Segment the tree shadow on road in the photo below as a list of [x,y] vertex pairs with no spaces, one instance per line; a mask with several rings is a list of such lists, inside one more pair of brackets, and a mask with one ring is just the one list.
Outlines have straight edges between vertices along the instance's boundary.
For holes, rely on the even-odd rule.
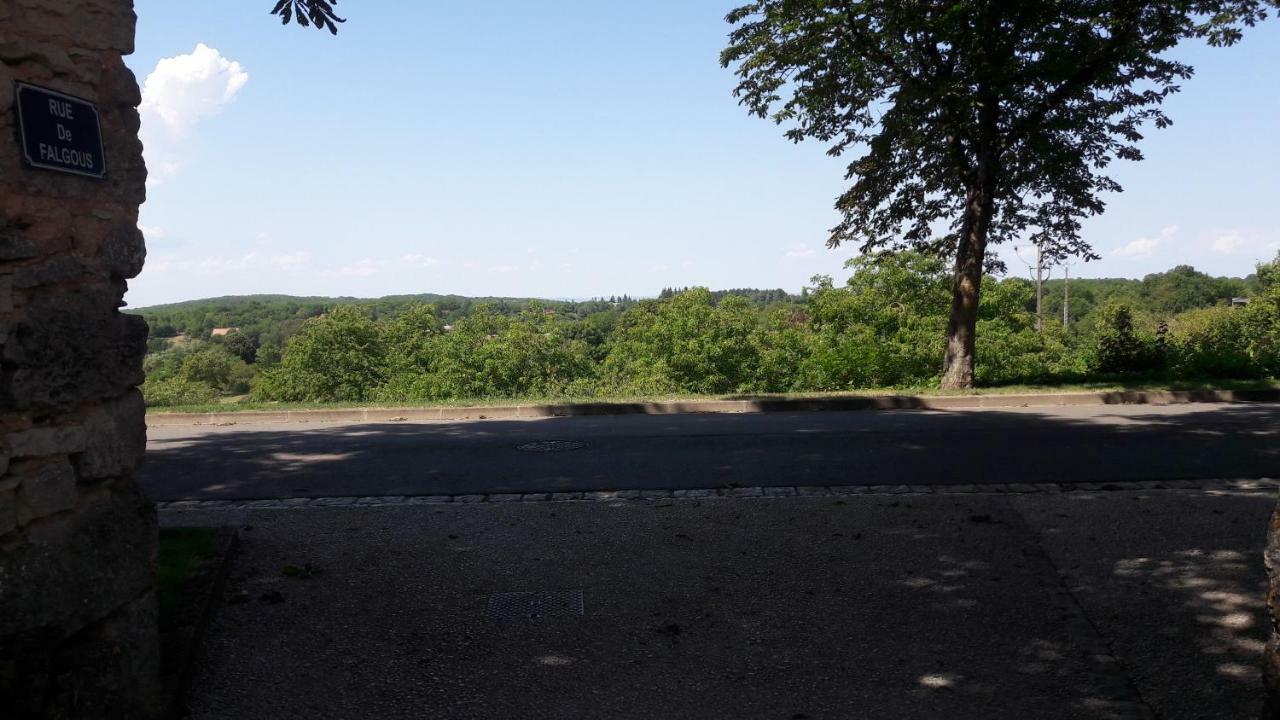
[[[140,481],[156,500],[559,492],[603,490],[784,486],[1107,482],[1273,476],[1280,470],[1280,411],[1269,405],[1225,405],[1197,411],[1069,415],[1027,410],[672,415],[405,424],[374,424],[311,428],[295,425],[228,428],[153,429]],[[550,439],[581,441],[581,448],[566,452],[524,451],[523,444]]]

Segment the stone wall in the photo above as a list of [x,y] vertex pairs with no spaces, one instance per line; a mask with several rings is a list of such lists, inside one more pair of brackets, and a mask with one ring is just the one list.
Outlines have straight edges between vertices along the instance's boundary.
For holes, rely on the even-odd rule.
[[1266,598],[1270,620],[1270,637],[1264,651],[1263,668],[1264,683],[1266,691],[1266,703],[1262,717],[1268,720],[1280,720],[1280,504],[1272,514],[1267,534],[1264,556],[1269,578],[1268,588]]
[[[158,714],[155,573],[156,514],[131,477],[146,444],[143,405],[138,389],[147,328],[142,320],[119,313],[127,281],[140,271],[146,250],[136,222],[146,176],[138,137],[140,90],[121,57],[133,51],[135,17],[130,0],[0,0],[0,710],[8,717],[152,717]],[[108,174],[103,180],[25,167],[17,140],[13,82],[24,81],[93,101],[98,107]]]

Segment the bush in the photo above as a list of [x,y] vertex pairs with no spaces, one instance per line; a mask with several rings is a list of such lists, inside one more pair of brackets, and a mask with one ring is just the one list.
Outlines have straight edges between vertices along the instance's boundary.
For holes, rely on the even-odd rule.
[[166,379],[148,379],[141,387],[147,407],[206,404],[216,401],[218,393],[215,389],[204,383],[180,377],[173,377]]
[[452,331],[440,335],[431,346],[430,380],[418,381],[414,384],[433,394],[428,399],[517,397],[524,396],[547,397],[563,396],[574,383],[594,377],[594,365],[586,342],[567,338],[564,323],[535,304],[517,316],[500,315],[491,307],[483,306],[456,323]]
[[1168,337],[1171,370],[1179,377],[1206,378],[1253,378],[1263,376],[1263,368],[1256,364],[1251,354],[1244,311],[1236,308],[1221,306],[1182,313],[1171,322]]
[[239,394],[248,392],[254,372],[241,359],[230,354],[225,350],[213,347],[208,347],[184,354],[178,374],[184,379],[209,386],[220,393]]
[[298,333],[289,340],[279,365],[263,372],[252,387],[254,399],[294,401],[364,401],[385,379],[387,374],[386,359],[381,331],[368,309],[352,306],[341,306],[326,314],[306,321]]
[[1239,311],[1249,355],[1261,373],[1273,377],[1280,376],[1280,253],[1275,260],[1269,263],[1259,263],[1256,271],[1260,288],[1247,307]]
[[1121,302],[1110,302],[1099,309],[1092,354],[1087,363],[1090,372],[1101,374],[1119,374],[1151,371],[1158,368],[1162,360],[1155,338],[1142,335],[1136,328],[1133,310],[1129,305]]
[[845,390],[869,387],[916,386],[935,382],[942,367],[945,329],[950,300],[949,275],[941,261],[910,253],[886,256],[863,256],[845,264],[855,270],[845,287],[835,288],[828,277],[815,277],[816,287],[808,297],[807,309],[812,316],[813,350],[799,372],[810,390]]
[[753,385],[759,360],[759,316],[746,299],[735,295],[726,296],[717,304],[708,288],[694,288],[664,300],[646,301],[626,312],[609,343],[602,369],[603,382],[613,391],[628,394],[643,394],[676,392],[715,394],[749,389]]

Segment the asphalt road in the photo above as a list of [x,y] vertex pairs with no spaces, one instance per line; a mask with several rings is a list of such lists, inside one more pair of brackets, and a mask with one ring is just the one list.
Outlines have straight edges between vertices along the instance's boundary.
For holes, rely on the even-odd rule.
[[[247,601],[220,607],[205,639],[190,718],[441,720],[604,718],[611,720],[879,719],[1014,720],[1215,720],[1260,718],[1262,649],[1269,633],[1261,537],[1275,503],[1274,492],[1113,492],[802,497],[726,501],[486,503],[380,507],[309,507],[296,510],[162,510],[162,523],[243,525],[227,591]],[[490,614],[496,593],[580,592],[582,613]],[[319,568],[315,576],[289,575],[289,565]]]
[[[1017,482],[1099,482],[1280,476],[1280,404],[1190,404],[1165,406],[1110,406],[985,410],[626,416],[400,424],[149,427],[148,454],[139,475],[144,488],[156,500],[451,494],[791,485],[957,484]],[[577,450],[531,451],[519,446],[544,441],[581,443]]]

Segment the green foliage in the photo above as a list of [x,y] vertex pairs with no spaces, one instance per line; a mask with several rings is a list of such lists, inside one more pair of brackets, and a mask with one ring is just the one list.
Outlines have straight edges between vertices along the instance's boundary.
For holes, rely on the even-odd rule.
[[254,371],[240,359],[226,351],[220,344],[200,343],[189,343],[182,345],[170,345],[161,351],[150,354],[143,360],[146,379],[143,390],[148,405],[155,406],[202,403],[211,401],[222,395],[242,394],[248,392]]
[[306,321],[298,334],[289,340],[281,364],[261,374],[253,389],[254,399],[302,401],[364,401],[385,380],[387,367],[384,342],[380,328],[366,308],[342,306],[325,315]]
[[1158,364],[1159,355],[1154,339],[1140,333],[1136,325],[1133,310],[1129,305],[1121,302],[1112,302],[1100,309],[1093,354],[1088,361],[1089,371],[1101,374],[1115,374],[1150,371]]
[[[1265,19],[1278,0],[1168,0],[1164,2],[1095,2],[956,0],[752,0],[727,13],[732,29],[720,62],[739,78],[734,93],[750,113],[782,125],[789,140],[822,142],[831,156],[856,155],[847,165],[848,186],[834,204],[842,219],[830,231],[828,244],[858,243],[862,254],[913,251],[952,261],[956,270],[942,381],[948,388],[972,385],[982,273],[1002,265],[988,246],[1024,237],[1054,259],[1098,257],[1081,232],[1084,219],[1104,212],[1104,196],[1123,189],[1109,173],[1115,160],[1142,160],[1138,144],[1148,127],[1163,128],[1171,124],[1162,104],[1194,70],[1167,52],[1191,38],[1227,46],[1239,40],[1243,28]],[[1180,289],[1166,300],[1171,311],[1183,309]]]
[[142,389],[146,405],[150,407],[158,407],[179,405],[202,404],[213,402],[218,396],[217,391],[207,384],[190,380],[179,376],[164,378],[149,378],[143,383]]
[[[909,252],[860,257],[846,264],[852,274],[842,286],[821,275],[792,303],[762,291],[754,302],[741,292],[714,293],[704,288],[670,292],[661,300],[602,301],[578,318],[558,304],[473,304],[450,325],[439,306],[424,304],[383,307],[340,304],[326,314],[305,320],[283,350],[264,343],[250,366],[230,351],[240,347],[237,333],[213,342],[178,338],[157,342],[145,361],[147,402],[152,405],[205,403],[244,391],[254,373],[252,392],[255,401],[426,402],[481,399],[837,391],[879,387],[915,388],[935,383],[942,365],[942,332],[950,299],[951,274],[939,258]],[[1260,265],[1252,301],[1245,309],[1218,305],[1216,291],[1191,296],[1206,306],[1170,316],[1143,304],[1148,281],[1077,281],[1103,299],[1100,309],[1067,328],[1049,318],[1041,332],[1035,329],[1033,286],[1023,278],[984,278],[984,299],[978,319],[978,381],[984,385],[1075,382],[1095,376],[1166,372],[1171,379],[1213,376],[1243,378],[1275,376],[1280,369],[1280,278],[1274,263]],[[1155,330],[1167,318],[1169,332]]]
[[586,343],[567,336],[564,323],[551,312],[535,304],[516,316],[498,314],[493,308],[482,306],[456,324],[449,332],[408,336],[395,347],[408,349],[395,352],[399,356],[389,383],[377,391],[376,398],[385,401],[434,400],[454,398],[484,398],[529,396],[550,397],[589,390],[587,382],[594,368]]
[[255,359],[255,367],[261,371],[268,370],[277,366],[282,358],[282,353],[281,349],[274,345],[264,345],[257,351]]
[[978,325],[978,379],[981,384],[991,386],[997,385],[1056,382],[1083,377],[1087,370],[1082,355],[1072,345],[1072,338],[1059,323],[1046,322],[1042,331],[1035,331],[1034,288],[1028,281],[1016,278],[997,282],[991,279],[984,283],[987,291]]
[[748,301],[740,296],[728,295],[717,305],[707,288],[694,288],[662,301],[648,301],[626,313],[612,338],[602,369],[604,385],[612,391],[630,394],[675,392],[698,393],[724,393],[752,387],[759,359],[758,346],[753,337],[758,330],[758,318]]
[[1170,326],[1168,341],[1171,366],[1175,375],[1183,377],[1253,378],[1260,376],[1261,369],[1251,357],[1245,312],[1227,306],[1188,311],[1178,316]]
[[184,354],[177,374],[188,381],[205,384],[217,391],[227,393],[241,393],[248,392],[252,372],[243,361],[223,350],[215,347],[206,347]]
[[227,351],[241,359],[244,363],[251,364],[255,362],[259,344],[257,339],[242,332],[233,332],[224,338],[222,342]]
[[1258,264],[1257,269],[1259,291],[1251,300],[1247,307],[1240,310],[1249,354],[1262,373],[1273,377],[1280,376],[1280,252],[1273,262]]
[[934,382],[941,368],[946,310],[949,300],[949,276],[939,259],[911,253],[894,255],[862,256],[846,264],[855,271],[844,288],[835,288],[828,277],[815,278],[816,286],[807,296],[815,336],[812,354],[800,370],[806,384],[824,389],[841,390],[880,386],[913,386]]

